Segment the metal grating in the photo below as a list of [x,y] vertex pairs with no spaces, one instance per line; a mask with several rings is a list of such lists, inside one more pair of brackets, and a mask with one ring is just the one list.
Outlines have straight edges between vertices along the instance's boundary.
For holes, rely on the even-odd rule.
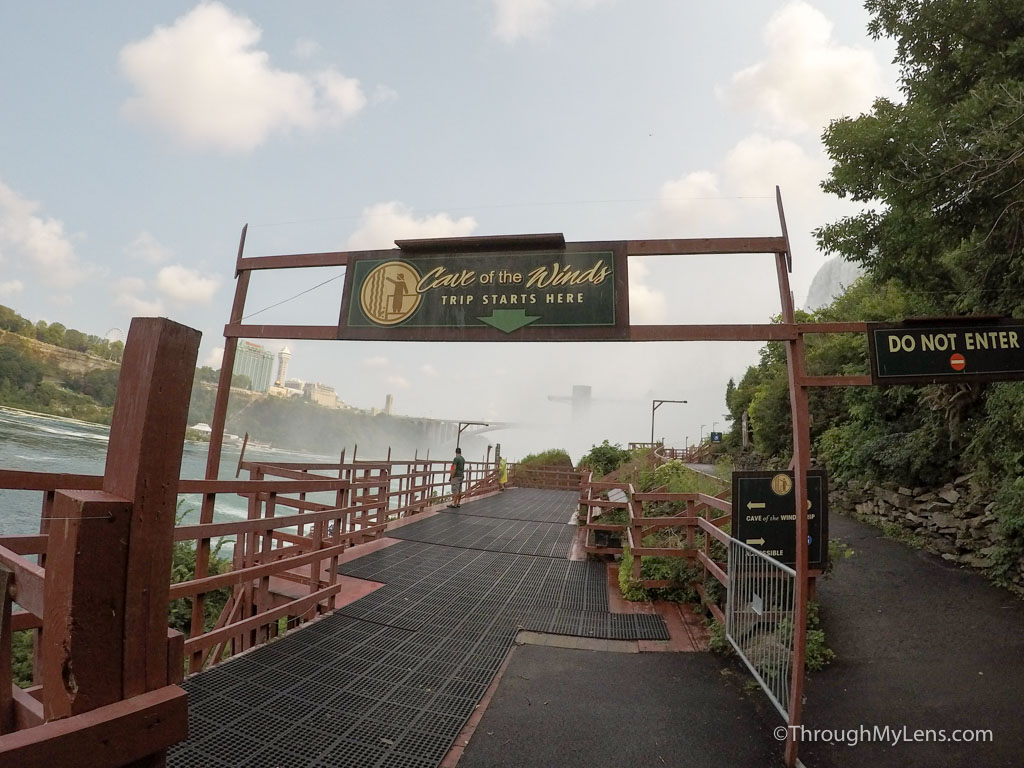
[[[183,682],[190,698],[191,739],[169,750],[168,765],[172,768],[239,766],[304,766],[355,765],[377,768],[433,768],[442,760],[496,673],[520,628],[614,639],[667,639],[668,633],[659,616],[608,613],[604,564],[556,559],[562,535],[571,538],[573,527],[550,522],[572,517],[577,497],[572,493],[514,490],[471,505],[482,514],[443,514],[398,530],[405,540],[338,567],[341,574],[383,582],[385,587],[296,632]],[[417,540],[443,533],[456,545]],[[517,501],[525,506],[515,514]]]

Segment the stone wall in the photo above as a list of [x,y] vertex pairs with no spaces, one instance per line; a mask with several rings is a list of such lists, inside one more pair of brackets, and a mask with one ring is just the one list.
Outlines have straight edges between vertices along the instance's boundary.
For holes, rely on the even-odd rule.
[[[971,485],[972,475],[964,475],[938,489],[908,488],[890,484],[875,485],[852,481],[843,486],[834,487],[830,493],[830,507],[838,511],[847,512],[874,524],[895,524],[914,537],[927,549],[939,554],[944,560],[980,569],[987,569],[993,566],[992,556],[997,552],[1002,541],[992,501],[980,499]],[[1020,586],[1024,586],[1024,563],[1019,563],[1013,580]]]

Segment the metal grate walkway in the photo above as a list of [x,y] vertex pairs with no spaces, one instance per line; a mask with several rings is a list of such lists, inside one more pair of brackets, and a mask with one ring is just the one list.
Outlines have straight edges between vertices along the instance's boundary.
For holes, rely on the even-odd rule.
[[[190,697],[190,740],[172,749],[168,762],[171,767],[228,766],[264,767],[363,766],[370,768],[433,768],[442,760],[498,670],[520,629],[616,639],[668,639],[667,628],[657,615],[608,613],[605,566],[560,559],[545,520],[498,518],[499,511],[571,519],[575,505],[574,493],[515,490],[398,529],[403,541],[343,565],[340,573],[386,583],[382,588],[297,632],[185,681]],[[435,543],[445,532],[457,546]],[[561,524],[571,538],[573,527]]]

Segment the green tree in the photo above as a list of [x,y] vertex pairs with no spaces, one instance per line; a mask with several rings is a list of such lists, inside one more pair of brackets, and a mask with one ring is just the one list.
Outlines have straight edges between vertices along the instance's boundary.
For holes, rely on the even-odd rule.
[[870,113],[833,122],[822,137],[834,165],[822,188],[836,195],[866,204],[864,211],[818,229],[818,239],[823,249],[862,264],[880,285],[892,280],[917,293],[919,306],[928,314],[1016,314],[1024,310],[1024,267],[1021,247],[1024,225],[1024,7],[1008,0],[951,0],[923,3],[918,0],[868,0],[865,5],[873,17],[868,29],[875,38],[888,37],[896,41],[903,103],[878,98]]

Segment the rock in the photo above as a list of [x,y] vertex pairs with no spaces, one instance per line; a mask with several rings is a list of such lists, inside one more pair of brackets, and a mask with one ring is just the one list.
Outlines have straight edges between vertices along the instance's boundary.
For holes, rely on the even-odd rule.
[[897,492],[901,495],[906,496],[914,496],[914,491],[903,486],[899,487]]
[[938,492],[937,496],[950,504],[955,504],[962,497],[956,490],[948,486]]
[[960,476],[955,479],[953,484],[956,486],[961,486],[967,484],[973,477],[975,473],[969,473],[964,475]]
[[941,555],[942,559],[952,562],[959,562],[959,558],[955,554],[949,553],[944,553]]
[[931,515],[931,523],[935,525],[938,529],[949,529],[956,530],[961,522],[961,521],[951,514],[943,512],[936,512]]
[[919,517],[909,512],[903,517],[914,527],[917,527],[925,523],[924,518]]
[[934,492],[929,492],[922,494],[915,494],[917,502],[923,502],[921,503],[933,501],[937,498],[937,494]]
[[1001,548],[997,546],[989,546],[978,550],[978,554],[988,557],[995,555]]

